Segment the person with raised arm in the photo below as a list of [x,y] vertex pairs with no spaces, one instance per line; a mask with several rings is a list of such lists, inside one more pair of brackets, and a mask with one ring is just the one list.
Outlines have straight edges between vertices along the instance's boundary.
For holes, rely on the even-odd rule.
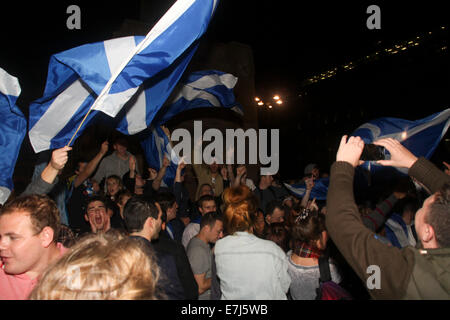
[[336,162],[332,163],[327,201],[326,227],[330,236],[346,260],[366,285],[371,296],[376,299],[450,299],[450,271],[449,267],[450,253],[450,177],[425,158],[417,157],[397,141],[390,138],[378,140],[373,143],[385,147],[391,155],[391,159],[377,161],[380,165],[407,168],[409,175],[424,184],[432,193],[424,202],[422,207],[418,210],[414,220],[419,242],[417,248],[407,247],[400,249],[389,246],[377,240],[373,231],[368,229],[363,223],[354,199],[353,182],[355,167],[361,163],[360,159],[364,146],[364,141],[359,137],[351,137],[343,136],[336,157]]

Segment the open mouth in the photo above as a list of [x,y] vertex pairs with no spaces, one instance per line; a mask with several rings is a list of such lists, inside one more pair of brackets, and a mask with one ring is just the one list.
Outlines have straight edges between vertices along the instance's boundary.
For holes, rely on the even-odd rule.
[[103,220],[102,216],[98,215],[94,217],[94,220],[95,224],[99,225],[102,224]]

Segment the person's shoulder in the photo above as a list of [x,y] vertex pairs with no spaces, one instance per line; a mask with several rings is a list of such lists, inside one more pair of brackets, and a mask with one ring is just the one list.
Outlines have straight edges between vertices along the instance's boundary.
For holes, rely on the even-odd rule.
[[203,241],[198,238],[194,236],[189,242],[187,246],[186,251],[199,250],[204,248],[207,247],[209,248],[209,246],[203,242]]
[[262,239],[255,236],[255,241],[257,241],[261,247],[269,251],[274,255],[282,259],[287,261],[288,257],[284,251],[273,241],[265,239]]

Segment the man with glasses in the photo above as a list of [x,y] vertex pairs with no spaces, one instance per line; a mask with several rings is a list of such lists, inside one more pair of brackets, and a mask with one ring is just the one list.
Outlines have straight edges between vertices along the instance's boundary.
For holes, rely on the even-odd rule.
[[38,281],[39,277],[46,268],[61,257],[67,250],[61,243],[57,243],[57,239],[60,223],[59,211],[54,201],[44,195],[30,195],[17,198],[5,205],[0,212],[0,300],[22,300],[26,299]]

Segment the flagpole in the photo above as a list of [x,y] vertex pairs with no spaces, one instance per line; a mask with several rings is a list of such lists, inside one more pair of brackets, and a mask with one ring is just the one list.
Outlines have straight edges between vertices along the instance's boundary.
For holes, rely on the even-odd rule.
[[86,115],[84,117],[82,121],[71,138],[67,145],[67,146],[71,146],[70,145],[72,141],[83,124],[92,110],[92,106],[88,111]]
[[196,0],[181,0],[175,2],[169,10],[163,16],[154,27],[150,30],[146,36],[134,49],[124,61],[114,74],[113,74],[92,105],[85,116],[74,134],[71,138],[67,146],[69,146],[72,141],[84,122],[91,111],[93,109],[104,101],[105,97],[110,90],[113,83],[117,78],[122,70],[127,66],[134,56],[140,52],[144,48],[154,41],[167,27],[187,10]]

